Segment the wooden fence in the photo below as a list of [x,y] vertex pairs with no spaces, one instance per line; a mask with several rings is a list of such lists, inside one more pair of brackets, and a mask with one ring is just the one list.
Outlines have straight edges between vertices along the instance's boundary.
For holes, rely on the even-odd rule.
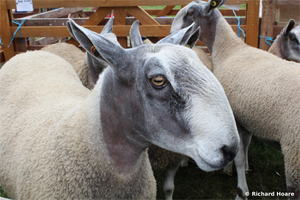
[[290,19],[294,19],[296,22],[296,24],[300,24],[300,0],[263,0],[262,3],[262,12],[261,31],[260,48],[264,50],[268,50],[270,46],[270,45],[265,42],[266,37],[267,38],[275,38],[286,25],[289,20]]
[[[105,22],[105,17],[113,10],[115,18],[113,30],[122,46],[126,47],[130,26],[136,18],[141,22],[140,30],[142,35],[151,38],[160,38],[168,36],[173,18],[171,17],[164,17],[160,18],[160,16],[167,16],[174,15],[179,11],[173,8],[177,5],[185,5],[191,2],[191,0],[153,0],[149,1],[145,0],[65,0],[33,0],[33,6],[35,9],[46,8],[64,8],[63,13],[58,14],[58,11],[53,11],[56,18],[52,18],[51,12],[18,18],[12,11],[16,6],[16,0],[0,0],[1,4],[0,21],[1,19],[0,35],[3,43],[1,53],[5,62],[17,53],[31,49],[30,45],[24,42],[26,38],[43,37],[71,37],[65,25],[68,18],[57,18],[60,15],[64,15],[67,8],[99,7],[88,18],[74,19],[78,23],[89,29],[97,32],[101,31]],[[251,46],[258,47],[259,17],[259,0],[230,0],[225,4],[230,5],[238,4],[239,5],[245,4],[246,8],[235,12],[241,19],[241,23],[240,27],[245,31],[246,37],[245,42]],[[236,34],[238,31],[237,21],[231,9],[221,11],[224,16],[231,16],[227,18]],[[157,10],[145,10],[140,6],[153,6],[163,5],[165,9]],[[15,40],[9,48],[8,46],[12,39],[13,35],[18,28],[19,32],[15,36]],[[20,27],[12,22],[14,19],[20,23],[25,19],[25,23]]]

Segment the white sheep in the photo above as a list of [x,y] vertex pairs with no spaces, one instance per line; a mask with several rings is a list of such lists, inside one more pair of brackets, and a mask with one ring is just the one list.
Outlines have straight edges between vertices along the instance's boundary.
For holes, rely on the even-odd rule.
[[[210,71],[203,66],[194,52],[187,48],[172,44],[143,45],[132,49],[125,49],[96,33],[77,25],[74,21],[70,20],[67,26],[86,50],[94,46],[97,52],[108,62],[110,67],[106,68],[92,91],[83,86],[71,65],[59,56],[43,51],[37,51],[20,54],[8,61],[0,71],[0,184],[9,196],[14,199],[154,199],[156,194],[155,182],[147,154],[147,147],[152,144],[191,157],[202,170],[209,171],[224,167],[232,160],[238,150],[239,138],[231,109],[223,88]],[[174,38],[181,36],[186,30],[173,34]]]
[[[99,75],[109,64],[102,58],[98,56],[93,56],[87,53],[82,52],[79,48],[71,44],[65,43],[57,43],[55,44],[49,45],[41,49],[41,50],[53,53],[60,56],[71,64],[74,68],[84,86],[90,89],[92,89],[96,83],[98,79]],[[111,17],[106,24],[100,34],[102,35],[116,44],[119,44],[116,35],[112,33],[113,27],[113,18]],[[95,49],[90,49],[89,52],[94,50]]]
[[242,143],[239,151],[234,161],[237,168],[238,178],[238,196],[242,198],[247,198],[246,195],[248,191],[245,175],[245,153],[252,134],[265,140],[279,142],[284,156],[287,191],[291,194],[290,198],[300,198],[300,117],[299,113],[300,107],[300,71],[299,64],[283,60],[269,53],[247,45],[241,40],[236,35],[217,8],[227,1],[225,0],[211,0],[207,2],[197,1],[192,2],[179,11],[172,24],[171,32],[177,31],[195,22],[195,25],[201,27],[202,31],[200,38],[208,47],[212,57],[214,75],[218,78],[224,88],[231,105],[240,130]]
[[273,43],[269,50],[269,52],[274,54],[281,58],[288,60],[293,61],[300,63],[300,25],[299,25],[295,27],[295,22],[292,18],[286,26],[276,38]]

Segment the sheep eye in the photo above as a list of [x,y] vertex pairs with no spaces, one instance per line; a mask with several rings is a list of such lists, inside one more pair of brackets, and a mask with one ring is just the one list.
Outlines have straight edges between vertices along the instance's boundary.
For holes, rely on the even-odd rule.
[[295,41],[296,40],[296,36],[294,34],[290,34],[290,39],[291,41]]
[[156,88],[160,89],[166,86],[167,84],[167,80],[164,76],[160,75],[158,75],[152,78],[151,79],[151,84]]
[[194,14],[194,11],[188,11],[187,14],[188,15],[190,16]]
[[212,1],[211,4],[212,7],[214,7],[218,4],[217,3],[216,1]]
[[102,57],[96,49],[95,46],[93,46],[90,48],[90,52],[93,53],[91,54],[97,57]]

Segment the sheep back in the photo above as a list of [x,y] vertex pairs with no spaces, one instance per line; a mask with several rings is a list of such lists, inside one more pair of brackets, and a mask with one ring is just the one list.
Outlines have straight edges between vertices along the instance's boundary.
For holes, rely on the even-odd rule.
[[57,43],[55,44],[49,45],[41,49],[41,50],[49,52],[57,55],[64,59],[72,65],[79,77],[81,81],[84,86],[90,89],[92,89],[89,78],[89,68],[86,61],[86,54],[74,45],[66,43]]
[[40,51],[19,54],[7,62],[0,71],[0,161],[0,184],[9,196],[14,199],[105,199],[109,198],[122,199],[154,199],[156,194],[156,186],[146,150],[141,156],[138,167],[127,175],[119,174],[112,169],[109,157],[102,141],[99,107],[100,98],[99,93],[101,84],[98,84],[92,92],[83,86],[72,66],[63,59],[51,53]]
[[213,66],[211,57],[200,48],[202,47],[193,47],[192,49],[197,55],[204,65],[211,71],[213,70]]

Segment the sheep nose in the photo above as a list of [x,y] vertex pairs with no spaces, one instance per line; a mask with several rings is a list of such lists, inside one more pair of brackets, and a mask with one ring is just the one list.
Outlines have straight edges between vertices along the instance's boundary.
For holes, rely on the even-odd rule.
[[221,148],[222,153],[223,151],[224,159],[224,163],[228,163],[232,161],[236,155],[237,151],[237,148],[232,147],[225,145]]

